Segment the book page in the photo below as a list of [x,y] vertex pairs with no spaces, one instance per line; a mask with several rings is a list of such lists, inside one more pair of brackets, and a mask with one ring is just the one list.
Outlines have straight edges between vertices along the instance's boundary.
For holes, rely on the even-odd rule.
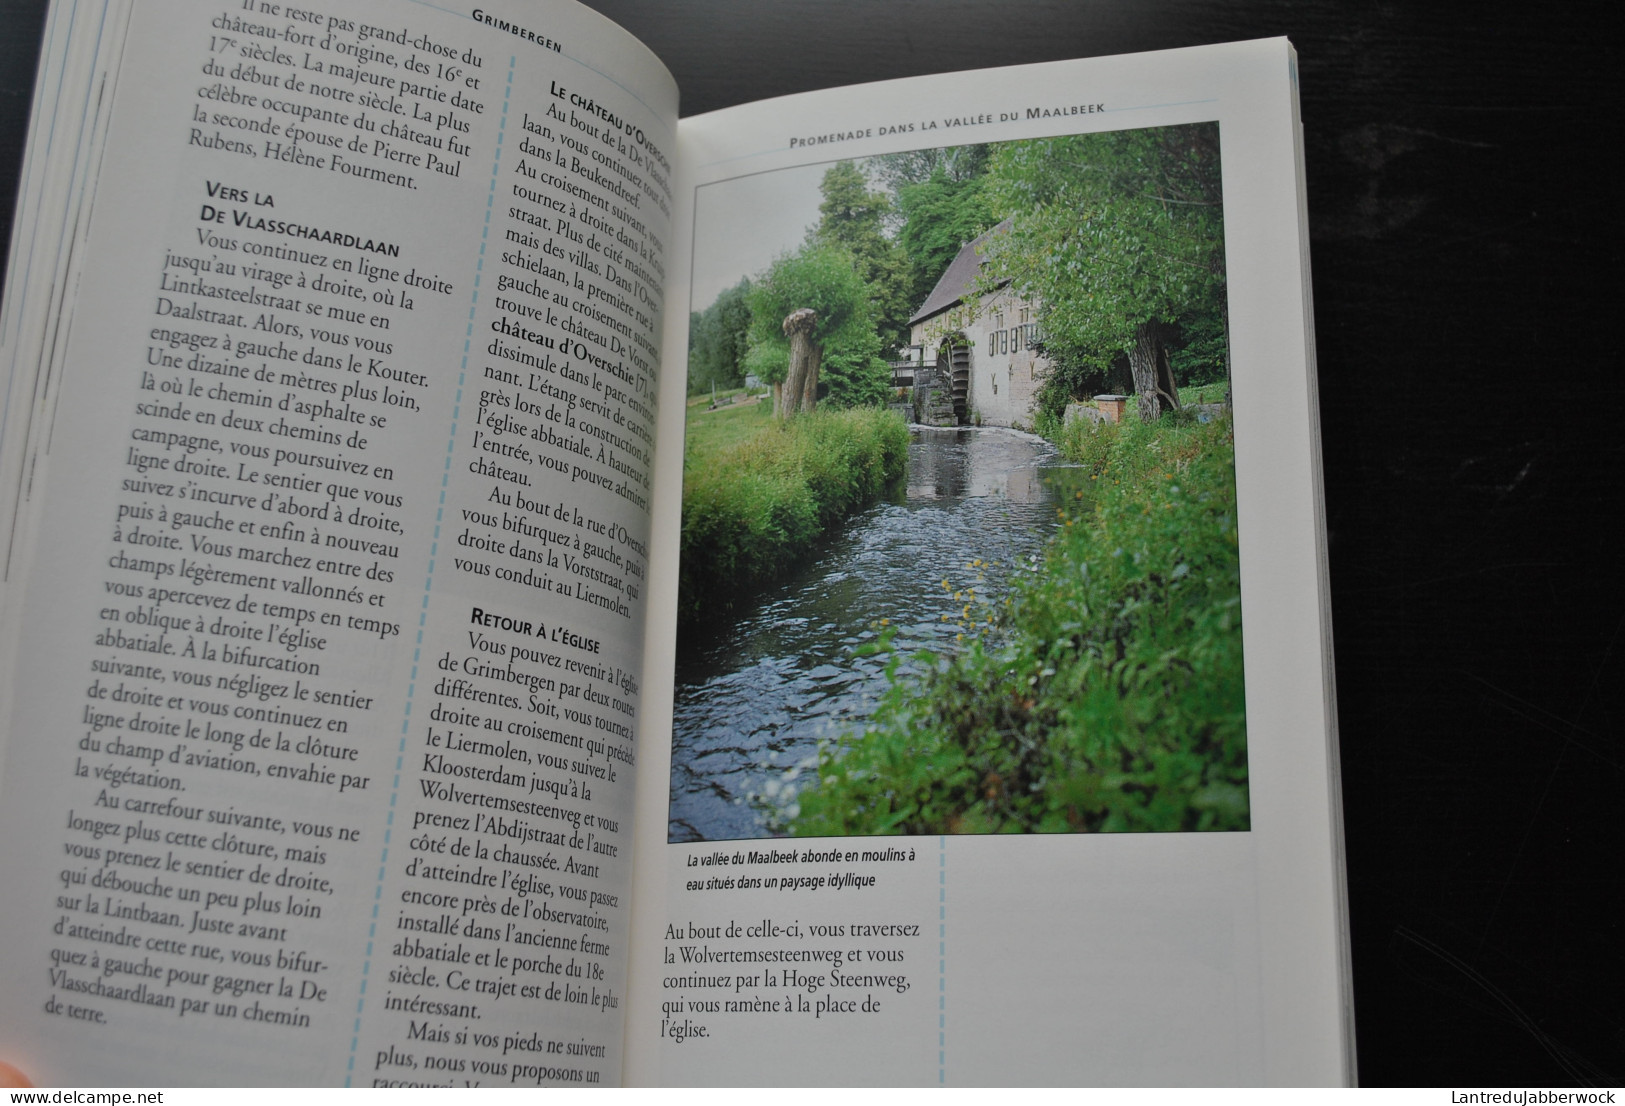
[[678,372],[665,375],[655,533],[682,535],[656,558],[647,708],[673,731],[646,746],[640,788],[640,827],[629,1078],[652,1084],[1336,1084],[1350,1079],[1329,746],[1322,566],[1318,559],[1306,274],[1291,48],[1279,41],[888,82],[763,102],[683,122],[674,277],[668,348],[690,348],[687,409]]
[[[29,459],[39,451],[36,435],[46,430],[39,413],[53,401],[83,258],[82,249],[106,136],[128,14],[128,4],[58,5],[48,11],[7,265],[7,291],[0,320],[0,544],[0,597],[12,583],[33,475]],[[11,656],[0,650],[0,670],[9,671]]]
[[[25,521],[12,564],[0,795],[1,1053],[39,1083],[501,1085],[616,1083],[621,1075],[635,769],[665,266],[677,93],[664,67],[620,29],[572,3],[486,4],[457,11],[383,0],[236,0],[223,7],[143,0],[127,10],[107,146],[81,216],[91,221],[64,306],[27,324],[63,332],[54,378],[29,419]],[[8,303],[45,299],[26,272],[12,272]],[[59,120],[50,141],[71,151],[85,137]]]

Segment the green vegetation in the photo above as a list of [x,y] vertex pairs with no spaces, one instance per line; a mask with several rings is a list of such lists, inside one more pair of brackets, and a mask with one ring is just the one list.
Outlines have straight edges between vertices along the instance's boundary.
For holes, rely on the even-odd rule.
[[1230,387],[1228,379],[1224,379],[1205,383],[1193,384],[1179,388],[1178,395],[1182,406],[1189,406],[1195,404],[1208,404],[1226,402]]
[[934,166],[928,178],[897,186],[897,208],[903,219],[897,241],[909,258],[911,272],[912,308],[921,305],[964,245],[997,223],[986,195],[985,176],[968,172],[972,163],[978,171],[985,163],[987,146],[969,148],[983,153],[979,160],[966,158],[965,175],[954,176],[943,165]]
[[[1035,419],[1035,432],[1057,444],[1070,456],[1084,447],[1085,437],[1093,427],[1087,423],[1076,424],[1069,428],[1063,426],[1063,416],[1060,410],[1052,414],[1048,409],[1039,407]],[[1228,402],[1230,381],[1226,378],[1208,383],[1179,386],[1177,393],[1182,409],[1201,404],[1215,404]],[[1195,420],[1193,416],[1182,410],[1163,415],[1175,422]],[[1067,403],[1075,402],[1068,398]]]
[[714,398],[719,401],[724,400],[730,400],[737,396],[755,398],[764,394],[760,388],[753,389],[741,387],[724,388],[718,387],[714,393],[710,391],[687,396],[685,400],[685,406],[690,408],[701,405],[709,405]]
[[[766,271],[723,294],[712,307],[693,316],[691,332],[699,334],[691,353],[690,385],[693,389],[704,367],[725,356],[700,357],[701,350],[744,348],[736,368],[772,385],[784,382],[791,349],[781,327],[788,314],[804,308],[816,311],[818,320],[810,339],[820,353],[819,380],[828,390],[821,402],[838,407],[882,404],[889,390],[890,372],[881,351],[905,343],[912,304],[908,256],[884,230],[892,207],[886,192],[869,191],[867,176],[853,162],[843,161],[827,170],[821,184],[820,220],[797,251],[778,257]],[[736,292],[749,317],[741,346],[728,344],[738,332],[738,310],[723,301]]]
[[[1219,384],[1221,392],[1229,385],[1229,344],[1228,327],[1224,301],[1209,299],[1194,309],[1183,314],[1174,327],[1165,331],[1174,378],[1183,384]],[[1180,391],[1181,403],[1185,403],[1183,386]]]
[[1052,416],[1067,398],[1101,386],[1125,358],[1143,417],[1155,420],[1165,405],[1159,393],[1173,394],[1176,372],[1195,373],[1186,382],[1206,382],[1227,375],[1223,218],[1218,124],[1207,123],[1003,143],[993,147],[988,166],[987,193],[994,211],[1010,217],[1010,230],[989,240],[984,280],[989,288],[1007,279],[1015,291],[1040,303],[1045,352],[1055,365],[1041,404]]
[[691,313],[689,336],[688,393],[692,395],[709,392],[713,386],[720,389],[743,385],[751,319],[748,297],[751,285],[749,278],[742,278],[738,283],[719,294],[716,300],[704,311]]
[[827,245],[840,247],[850,253],[854,270],[866,287],[880,350],[887,351],[907,344],[908,332],[907,321],[913,310],[908,258],[895,240],[885,234],[885,222],[893,208],[886,192],[869,190],[867,175],[852,161],[841,161],[826,171],[821,182],[820,222],[809,232],[809,245]]
[[[1079,431],[1063,445],[1088,470],[1094,494],[1066,506],[1042,566],[1013,580],[1008,600],[993,608],[970,585],[942,582],[962,603],[962,651],[946,658],[927,653],[889,659],[891,686],[867,729],[821,751],[818,784],[803,791],[786,827],[798,835],[1247,829],[1249,824],[1233,449],[1230,422],[1167,418],[1148,424],[1131,417],[1124,423]],[[866,652],[890,649],[890,629]]]
[[690,401],[685,438],[685,473],[710,464],[714,457],[767,429],[772,424],[772,406],[770,400],[724,406],[712,411],[704,409],[709,396]]
[[782,329],[783,319],[793,311],[809,307],[819,316],[811,340],[823,350],[819,379],[829,387],[825,402],[835,407],[882,404],[889,390],[890,369],[879,357],[879,344],[868,288],[858,274],[853,256],[843,245],[807,244],[793,254],[782,255],[755,282],[748,292],[751,320],[747,369],[765,383],[782,383],[789,367],[789,343]]
[[896,415],[882,409],[820,410],[781,423],[772,421],[770,405],[759,403],[711,412],[690,409],[683,496],[679,615],[684,624],[727,613],[735,599],[780,576],[812,551],[817,538],[854,511],[876,501],[906,470],[908,435],[905,425]]

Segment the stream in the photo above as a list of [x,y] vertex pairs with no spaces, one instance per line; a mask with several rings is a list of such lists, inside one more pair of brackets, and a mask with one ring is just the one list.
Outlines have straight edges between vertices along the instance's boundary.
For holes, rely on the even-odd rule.
[[893,646],[906,655],[926,646],[942,653],[954,649],[963,605],[952,593],[974,584],[978,599],[997,603],[1014,565],[1033,563],[1056,523],[1058,499],[1071,499],[1082,483],[1082,470],[1066,463],[1049,443],[1029,434],[997,428],[911,428],[907,486],[900,498],[857,513],[824,542],[798,573],[737,608],[733,620],[704,628],[683,642],[676,671],[669,841],[769,838],[779,829],[770,812],[793,809],[795,790],[817,782],[813,764],[820,743],[860,729],[886,688],[885,655],[854,658],[854,649],[878,636],[881,619],[897,629]]

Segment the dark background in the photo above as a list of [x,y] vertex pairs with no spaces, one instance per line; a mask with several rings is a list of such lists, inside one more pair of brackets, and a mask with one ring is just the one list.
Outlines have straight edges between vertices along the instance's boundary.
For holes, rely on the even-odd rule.
[[[1625,1077],[1625,942],[1620,822],[1625,771],[1621,726],[1625,608],[1620,581],[1621,440],[1620,223],[1621,67],[1610,7],[1376,3],[1347,0],[694,0],[593,0],[593,5],[646,41],[677,76],[686,115],[794,91],[900,76],[1286,34],[1298,48],[1304,118],[1361,1083],[1372,1085],[1619,1084]],[[9,226],[43,8],[41,0],[0,1],[0,233]]]

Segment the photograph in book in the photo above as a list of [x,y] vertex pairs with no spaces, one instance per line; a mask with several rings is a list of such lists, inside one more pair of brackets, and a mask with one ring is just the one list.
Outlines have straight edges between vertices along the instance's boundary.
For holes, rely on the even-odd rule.
[[1248,830],[1250,821],[1219,125],[1212,122],[892,153],[740,176],[696,190],[669,841],[893,834]]

